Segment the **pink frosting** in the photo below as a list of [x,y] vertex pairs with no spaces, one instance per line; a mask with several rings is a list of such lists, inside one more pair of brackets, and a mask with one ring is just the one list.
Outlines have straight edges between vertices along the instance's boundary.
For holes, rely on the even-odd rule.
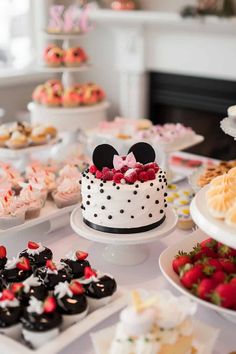
[[65,200],[69,200],[75,198],[79,195],[80,191],[80,187],[77,179],[73,179],[65,178],[59,185],[55,194],[58,197]]
[[41,208],[42,206],[42,202],[40,189],[34,187],[30,184],[25,184],[24,183],[23,188],[20,193],[20,198],[21,200],[27,208]]
[[59,172],[59,176],[63,178],[67,178],[80,179],[81,177],[81,173],[78,171],[77,167],[66,164]]
[[5,216],[17,216],[23,214],[26,210],[25,205],[20,202],[18,197],[8,195],[6,195],[0,199],[0,217]]

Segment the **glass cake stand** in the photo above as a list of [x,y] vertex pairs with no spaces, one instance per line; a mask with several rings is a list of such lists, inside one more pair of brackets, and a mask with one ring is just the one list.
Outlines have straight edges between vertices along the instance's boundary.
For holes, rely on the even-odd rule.
[[79,235],[91,241],[101,243],[106,245],[103,251],[103,258],[108,262],[119,265],[130,265],[130,266],[142,263],[146,260],[149,254],[148,250],[144,245],[149,243],[154,242],[171,233],[175,228],[178,219],[176,214],[169,206],[166,210],[166,219],[160,226],[147,232],[131,234],[114,234],[97,231],[84,224],[80,206],[72,212],[70,221],[72,229]]

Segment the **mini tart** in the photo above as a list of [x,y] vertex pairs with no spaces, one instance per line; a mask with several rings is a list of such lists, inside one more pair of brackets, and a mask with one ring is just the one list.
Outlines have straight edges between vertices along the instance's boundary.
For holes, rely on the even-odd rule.
[[59,312],[63,315],[63,329],[65,329],[71,325],[79,321],[84,318],[87,314],[88,310],[88,306],[86,297],[84,294],[84,289],[82,285],[78,281],[74,280],[69,284],[68,282],[60,283],[55,287],[54,294],[57,300],[58,308]]
[[20,336],[20,322],[19,324],[21,313],[22,315],[22,307],[21,307],[19,302],[14,295],[9,289],[5,289],[0,295],[0,333],[6,334],[8,336],[14,339],[19,340]]
[[64,281],[70,282],[72,278],[72,273],[70,267],[66,264],[61,262],[57,263],[58,264],[52,262],[51,260],[47,260],[46,265],[43,267],[36,270],[36,274],[43,283],[47,288],[49,290],[53,290],[56,285],[61,282],[66,282]]
[[38,104],[42,103],[42,98],[46,93],[46,89],[45,85],[41,85],[43,84],[39,85],[34,89],[34,90],[32,94],[32,98],[34,102]]
[[80,279],[80,283],[85,287],[85,293],[87,297],[90,310],[94,310],[109,303],[113,294],[114,294],[117,289],[117,285],[115,279],[111,275],[103,274],[94,270],[89,267],[85,267],[84,277]]
[[4,246],[0,246],[0,270],[4,269],[5,266],[7,262],[7,252],[5,247]]
[[57,306],[56,301],[54,297],[50,297],[46,298],[44,302],[40,301],[33,297],[29,300],[29,306],[25,310],[21,318],[21,322],[23,326],[22,335],[26,343],[30,345],[34,349],[38,348],[47,342],[53,339],[58,336],[59,332],[59,328],[62,322],[62,318],[61,314],[57,310]]
[[66,66],[70,67],[79,66],[86,62],[88,60],[87,56],[85,52],[82,48],[78,47],[74,47],[76,48],[71,48],[67,49],[66,54],[65,52],[64,62]]
[[33,275],[31,275],[31,276],[21,283],[15,283],[11,284],[10,288],[20,302],[23,306],[28,306],[30,298],[33,297],[41,301],[45,300],[45,299],[48,295],[48,291],[47,289],[38,278]]
[[5,144],[8,148],[13,149],[18,149],[27,147],[29,144],[29,142],[27,136],[22,133],[18,132],[20,131],[16,131],[12,133],[10,138]]
[[0,147],[6,146],[5,145],[5,144],[10,137],[10,133],[9,132],[4,126],[0,126]]
[[84,276],[84,271],[86,267],[90,267],[90,263],[85,259],[88,257],[88,253],[81,251],[77,250],[77,251],[69,253],[65,258],[61,259],[61,262],[65,263],[71,268],[73,277],[74,279],[78,279]]
[[55,46],[48,46],[45,51],[44,54],[44,60],[48,67],[59,67],[63,64],[64,58],[65,53],[63,49],[59,47]]
[[40,125],[36,127],[32,130],[30,137],[31,143],[35,145],[39,145],[46,144],[48,142],[47,133],[44,127]]
[[47,260],[51,260],[53,256],[52,251],[48,248],[44,246],[43,247],[41,243],[32,242],[34,241],[30,241],[29,240],[27,249],[23,250],[20,254],[20,257],[26,257],[28,258],[30,262],[32,267],[41,267],[46,265]]
[[8,259],[4,269],[3,270],[1,275],[6,282],[9,283],[22,282],[26,279],[32,275],[32,270],[29,259],[24,257],[19,257],[21,258],[16,258]]

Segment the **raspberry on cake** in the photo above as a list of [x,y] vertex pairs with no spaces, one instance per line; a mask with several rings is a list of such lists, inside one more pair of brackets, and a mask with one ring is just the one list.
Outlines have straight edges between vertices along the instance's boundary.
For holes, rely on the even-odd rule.
[[151,145],[141,142],[132,146],[126,156],[119,156],[116,150],[111,146],[107,144],[100,145],[95,148],[93,155],[93,165],[82,174],[82,211],[84,223],[96,230],[111,233],[135,233],[148,231],[157,227],[163,223],[165,219],[165,210],[167,206],[166,199],[167,194],[166,189],[167,184],[166,173],[159,167],[155,161],[155,152]]

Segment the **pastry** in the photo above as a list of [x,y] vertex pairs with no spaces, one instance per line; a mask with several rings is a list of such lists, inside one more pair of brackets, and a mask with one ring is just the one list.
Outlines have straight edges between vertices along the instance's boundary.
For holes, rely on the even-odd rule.
[[61,262],[65,263],[70,267],[72,271],[73,279],[78,279],[82,277],[83,277],[85,268],[88,267],[90,267],[90,263],[87,261],[88,253],[78,250],[77,251],[73,251],[68,254],[62,259],[61,258]]
[[192,218],[190,214],[190,210],[188,205],[180,207],[179,206],[176,210],[176,211],[178,218],[178,222],[177,226],[181,229],[186,230],[192,229],[194,227],[194,223]]
[[72,67],[79,66],[84,63],[87,62],[88,58],[85,52],[82,48],[78,47],[73,47],[75,48],[70,48],[66,50],[64,60],[64,64],[69,67]]
[[57,137],[57,133],[58,133],[56,128],[54,126],[50,125],[45,125],[44,128],[45,133],[52,139],[55,139]]
[[36,86],[36,88],[34,90],[32,94],[32,98],[35,103],[40,104],[42,103],[42,98],[46,93],[47,89],[46,89],[45,85],[39,84],[41,85]]
[[44,302],[32,297],[29,302],[29,306],[25,310],[21,319],[22,325],[23,327],[22,332],[22,336],[25,342],[29,345],[34,349],[36,349],[58,336],[60,327],[62,322],[61,314],[57,310],[57,305],[56,301],[54,297],[51,296],[46,298]]
[[8,289],[4,289],[0,294],[0,333],[8,336],[18,341],[20,340],[21,330],[20,317],[22,312],[22,308],[18,300],[15,296],[13,292]]
[[120,320],[116,328],[116,332],[110,349],[109,354],[137,354],[141,353],[166,354],[183,354],[192,353],[193,335],[193,321],[192,317],[196,310],[196,304],[192,302],[185,297],[175,297],[168,291],[164,291],[150,295],[142,294],[133,290],[132,295],[133,302],[120,313]]
[[70,87],[65,90],[62,97],[62,105],[65,107],[70,108],[74,107],[78,107],[81,102],[80,96],[79,96],[77,91],[74,87]]
[[61,282],[66,282],[64,281],[70,282],[72,278],[72,273],[70,267],[66,264],[62,262],[55,263],[51,260],[47,260],[45,266],[37,269],[36,274],[38,277],[43,283],[47,288],[49,290],[53,290],[56,285]]
[[59,183],[63,181],[63,179],[68,178],[77,179],[77,180],[81,179],[81,174],[77,167],[75,166],[70,165],[66,164],[62,169],[60,169],[59,173],[59,177],[57,181]]
[[92,105],[102,101],[105,97],[105,94],[103,90],[97,85],[93,83],[87,83],[89,84],[85,85],[85,90],[83,98],[83,103],[86,105]]
[[54,45],[50,45],[48,46],[47,46],[44,52],[43,58],[46,65],[50,67],[60,67],[64,62],[65,51],[61,48]]
[[1,274],[2,278],[8,283],[18,283],[22,282],[32,275],[32,267],[31,267],[29,259],[25,257],[16,257],[18,258],[13,257],[12,259],[8,259],[8,260]]
[[22,185],[22,189],[19,197],[24,204],[26,208],[26,219],[32,219],[37,217],[41,214],[40,213],[42,206],[42,201],[40,189],[35,188],[34,186],[30,184],[24,183],[25,184],[20,184]]
[[58,306],[58,310],[62,315],[63,317],[62,330],[64,330],[75,323],[83,319],[87,315],[88,311],[88,306],[84,288],[78,281],[74,280],[69,284],[68,282],[62,282],[55,286],[54,293],[55,298],[56,296]]
[[47,80],[44,85],[45,85],[46,89],[50,88],[54,90],[53,91],[61,94],[63,90],[63,85],[61,81],[56,79],[49,79],[51,80]]
[[83,173],[81,190],[82,194],[82,212],[84,223],[90,227],[98,231],[113,233],[130,233],[145,232],[157,227],[163,223],[165,219],[165,211],[167,207],[166,199],[167,195],[166,189],[167,183],[166,174],[155,162],[155,152],[149,143],[137,143],[130,148],[128,155],[124,157],[120,157],[117,152],[112,146],[105,144],[97,146],[93,153],[93,165]]
[[0,229],[6,229],[20,225],[24,223],[25,222],[26,212],[26,208],[24,204],[20,202],[19,198],[11,194],[6,194],[1,197],[0,198]]
[[89,267],[86,267],[84,271],[84,276],[78,281],[83,285],[85,289],[85,293],[87,298],[90,311],[95,310],[109,303],[117,289],[117,285],[115,279],[109,274],[104,274],[98,271],[96,271]]
[[18,131],[14,131],[11,135],[10,137],[5,143],[6,146],[11,149],[19,149],[27,147],[29,144],[29,142],[27,137],[25,134],[21,133]]
[[10,137],[10,134],[6,127],[2,126],[0,126],[0,147],[6,146],[5,145],[5,144]]
[[80,189],[79,183],[77,179],[71,178],[65,178],[58,186],[56,190],[54,191],[52,195],[56,205],[59,208],[67,207],[68,206],[73,205],[79,202],[81,198]]
[[49,107],[57,107],[61,105],[62,99],[62,92],[58,91],[56,91],[52,88],[47,88],[45,95],[42,96],[41,103],[46,106]]
[[46,131],[44,127],[45,126],[40,125],[38,126],[33,128],[33,129],[30,136],[31,143],[34,145],[39,145],[46,144],[48,141],[48,136]]
[[236,167],[236,160],[225,162],[227,161],[223,161],[218,164],[214,166],[207,167],[205,171],[201,175],[198,180],[198,182],[197,182],[200,187],[203,187],[211,182],[215,177],[220,176],[228,172],[231,168]]
[[236,198],[235,201],[233,205],[227,212],[225,217],[225,221],[227,225],[234,227],[236,227]]
[[34,241],[29,241],[26,249],[21,252],[20,252],[19,256],[22,257],[27,257],[29,260],[32,267],[35,268],[41,267],[46,265],[47,260],[51,260],[53,256],[52,251],[48,248],[44,246],[43,247],[41,243],[32,242]]

